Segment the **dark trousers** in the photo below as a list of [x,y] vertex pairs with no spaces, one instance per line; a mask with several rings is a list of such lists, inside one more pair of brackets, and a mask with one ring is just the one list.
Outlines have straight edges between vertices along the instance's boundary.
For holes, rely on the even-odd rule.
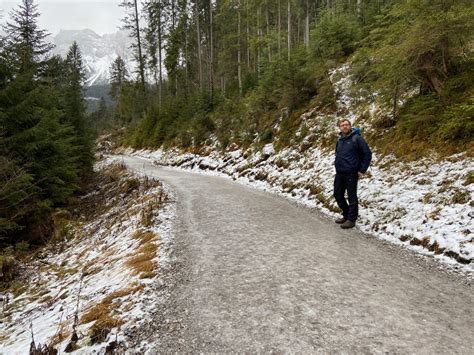
[[[358,214],[358,200],[357,195],[358,173],[350,173],[344,174],[340,173],[336,173],[334,184],[334,196],[338,205],[342,212],[344,218],[354,222],[357,220]],[[348,201],[346,200],[345,195],[346,190],[348,197]]]

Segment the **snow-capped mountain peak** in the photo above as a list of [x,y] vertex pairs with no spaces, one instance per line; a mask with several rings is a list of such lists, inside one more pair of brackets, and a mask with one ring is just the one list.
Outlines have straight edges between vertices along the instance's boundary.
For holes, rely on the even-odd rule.
[[121,56],[127,64],[128,69],[130,73],[134,71],[134,64],[132,55],[130,49],[130,40],[126,31],[121,31],[111,34],[100,35],[89,29],[81,30],[61,30],[57,35],[52,38],[52,42],[56,45],[52,53],[65,57],[71,45],[75,40],[78,44],[81,52],[86,75],[86,86],[105,84],[109,82],[109,73],[111,65],[117,56]]

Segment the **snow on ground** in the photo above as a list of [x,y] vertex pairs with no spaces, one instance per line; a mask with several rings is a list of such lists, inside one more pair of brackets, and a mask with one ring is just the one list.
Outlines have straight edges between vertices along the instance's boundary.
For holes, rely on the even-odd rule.
[[[356,226],[361,230],[391,242],[405,246],[422,254],[433,255],[442,262],[472,273],[474,254],[474,163],[472,158],[459,154],[440,161],[430,157],[411,163],[397,161],[393,156],[379,157],[375,151],[369,174],[359,181],[360,218]],[[176,149],[152,151],[128,151],[128,153],[153,160],[156,164],[177,167],[188,170],[228,176],[242,183],[278,193],[311,207],[316,207],[332,217],[338,216],[335,202],[332,196],[334,173],[334,149],[324,149],[312,143],[323,136],[330,141],[337,139],[335,121],[342,115],[354,122],[359,114],[349,91],[351,86],[348,64],[331,72],[338,99],[338,111],[333,114],[321,113],[315,108],[303,113],[300,128],[295,137],[300,137],[303,126],[309,133],[299,141],[294,141],[291,147],[276,152],[272,144],[268,144],[261,148],[250,148],[244,151],[233,145],[234,150],[221,153],[216,145],[204,148],[202,155],[182,152]],[[370,123],[362,122],[363,132],[371,130]],[[380,109],[373,102],[368,109],[373,113]]]
[[[474,256],[474,227],[473,208],[469,205],[474,196],[474,184],[463,186],[465,178],[474,168],[471,160],[456,156],[445,162],[426,161],[411,163],[388,162],[394,157],[379,159],[375,156],[373,165],[368,176],[359,181],[360,218],[357,224],[359,229],[394,243],[404,245],[423,254],[431,254],[443,262],[460,267],[469,272],[473,270],[472,260]],[[259,151],[244,158],[244,153],[239,150],[222,154],[214,152],[205,157],[189,153],[181,154],[178,150],[162,151],[134,151],[133,155],[151,159],[155,164],[171,166],[192,171],[224,176],[228,176],[241,183],[277,193],[298,201],[310,207],[316,207],[331,217],[338,216],[336,205],[332,195],[334,172],[334,154],[317,148],[311,148],[302,153],[296,149],[288,148],[269,156]],[[270,151],[269,146],[263,150]]]
[[[64,224],[65,240],[51,246],[40,253],[38,258],[27,264],[20,287],[3,297],[9,300],[2,305],[2,313],[0,317],[0,354],[23,354],[29,351],[32,338],[36,345],[47,344],[63,352],[70,342],[77,309],[78,320],[76,330],[79,339],[73,348],[77,349],[75,353],[87,354],[95,352],[103,353],[108,344],[127,348],[125,335],[128,329],[138,327],[150,317],[157,301],[153,285],[159,283],[160,269],[166,265],[171,241],[171,227],[175,212],[174,205],[170,200],[171,193],[158,182],[138,177],[126,172],[124,167],[115,164],[116,173],[105,173],[108,177],[107,184],[116,188],[104,196],[99,188],[84,198],[92,199],[97,195],[95,218],[88,220]],[[115,159],[99,163],[97,169],[106,169]]]

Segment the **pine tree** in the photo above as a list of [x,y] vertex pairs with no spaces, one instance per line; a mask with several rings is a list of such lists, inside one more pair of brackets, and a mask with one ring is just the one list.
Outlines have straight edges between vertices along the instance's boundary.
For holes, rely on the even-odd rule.
[[[9,162],[5,180],[11,181],[12,177],[19,176],[17,186],[12,193],[17,193],[19,197],[26,191],[31,191],[29,184],[34,187],[35,193],[28,202],[29,208],[25,208],[29,213],[23,215],[21,221],[14,221],[18,226],[29,227],[20,234],[16,233],[8,236],[13,242],[22,236],[34,241],[44,238],[48,228],[36,228],[40,225],[47,226],[48,215],[54,207],[65,202],[68,197],[77,189],[78,175],[77,163],[73,151],[73,142],[74,136],[72,126],[63,121],[64,113],[62,109],[62,89],[59,85],[62,65],[55,56],[50,60],[44,60],[51,45],[44,42],[45,32],[37,28],[38,13],[35,6],[31,0],[24,0],[19,9],[13,12],[11,21],[6,27],[7,45],[2,52],[2,65],[7,67],[8,74],[0,87],[0,133],[2,140],[0,147],[0,156],[6,157]],[[18,204],[13,203],[7,211],[2,212],[4,220],[12,220],[11,216]]]
[[65,121],[73,127],[74,131],[74,143],[79,165],[79,168],[83,175],[88,175],[92,170],[93,154],[92,150],[93,146],[92,138],[90,130],[86,125],[86,107],[83,92],[83,82],[85,77],[80,50],[75,40],[67,54],[65,62],[66,78],[66,88],[64,93],[65,101]]
[[110,93],[115,102],[115,115],[116,119],[119,124],[128,124],[141,118],[146,105],[146,99],[143,94],[140,83],[133,82],[129,80],[125,63],[121,57],[117,57],[110,67],[110,77],[111,89]]
[[31,212],[34,207],[32,203],[34,194],[37,192],[37,188],[33,185],[32,176],[19,167],[11,160],[4,156],[0,156],[0,244],[2,244],[8,235],[21,229],[22,219]]
[[32,68],[30,67],[41,62],[42,57],[52,49],[53,45],[44,41],[49,34],[44,30],[38,29],[37,20],[40,15],[36,6],[32,0],[23,0],[17,9],[12,11],[10,15],[10,19],[4,28],[7,35],[6,40],[6,47],[12,55],[11,59],[14,64],[12,68],[23,72]]
[[123,89],[129,81],[129,75],[126,66],[125,62],[119,55],[114,61],[111,66],[110,71],[110,83],[111,87],[110,94],[113,99],[117,100],[119,99]]

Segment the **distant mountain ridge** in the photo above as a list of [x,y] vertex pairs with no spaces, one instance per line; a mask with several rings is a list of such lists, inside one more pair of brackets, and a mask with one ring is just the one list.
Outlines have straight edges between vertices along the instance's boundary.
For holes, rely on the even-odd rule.
[[85,85],[87,86],[108,84],[110,79],[109,71],[112,63],[119,55],[125,60],[130,74],[134,69],[133,57],[130,48],[130,40],[126,31],[117,31],[117,33],[100,35],[89,29],[82,30],[61,30],[57,35],[52,37],[51,40],[55,45],[52,53],[65,57],[69,48],[75,40],[78,44],[82,54],[83,62],[86,74],[86,80]]

